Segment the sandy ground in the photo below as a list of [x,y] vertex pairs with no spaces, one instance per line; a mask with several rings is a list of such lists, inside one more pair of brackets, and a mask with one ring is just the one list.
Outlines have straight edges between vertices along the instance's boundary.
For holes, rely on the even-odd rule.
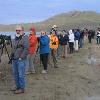
[[27,80],[26,88],[26,92],[23,94],[16,95],[9,91],[10,89],[13,85],[13,79],[11,73],[11,66],[7,64],[8,59],[6,55],[5,55],[1,58],[3,59],[1,65],[0,63],[0,67],[3,73],[2,74],[2,78],[0,81],[0,100],[100,100],[100,45],[97,45],[94,43],[90,45],[88,44],[86,44],[84,48],[80,49],[79,53],[72,54],[70,55],[65,59],[62,58],[58,60],[58,64],[59,68],[56,68],[56,69],[50,66],[49,67],[49,73],[46,75],[41,74],[42,67],[40,67],[37,63],[36,67],[37,73],[32,75],[26,76],[26,82]]

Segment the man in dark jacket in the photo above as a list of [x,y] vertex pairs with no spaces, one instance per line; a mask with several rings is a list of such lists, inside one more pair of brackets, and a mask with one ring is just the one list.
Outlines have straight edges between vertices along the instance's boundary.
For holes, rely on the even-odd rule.
[[28,53],[29,44],[28,40],[28,36],[25,35],[23,31],[23,27],[21,26],[17,26],[16,29],[16,36],[12,43],[12,55],[11,53],[12,59],[12,65],[13,73],[15,81],[16,88],[14,89],[13,90],[15,94],[17,94],[24,93],[25,87],[25,73],[26,61]]
[[93,43],[92,42],[93,37],[94,39],[95,33],[93,30],[89,30],[88,33],[88,39],[89,43]]
[[62,57],[65,58],[67,57],[67,46],[69,39],[68,35],[64,29],[62,32],[62,35],[60,37],[60,44],[62,47]]
[[79,29],[75,29],[74,36],[75,36],[75,40],[74,45],[75,51],[78,51],[79,49],[79,45],[78,45],[80,37],[80,33]]

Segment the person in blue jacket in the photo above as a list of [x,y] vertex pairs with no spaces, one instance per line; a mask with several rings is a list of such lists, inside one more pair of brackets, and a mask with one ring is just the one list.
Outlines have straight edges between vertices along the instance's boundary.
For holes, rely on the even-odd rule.
[[47,72],[48,58],[50,50],[49,44],[50,42],[49,37],[45,34],[47,33],[43,31],[42,30],[41,35],[39,39],[40,45],[40,52],[39,50],[40,55],[40,59],[43,65],[44,69],[42,71],[43,74],[46,74]]
[[74,34],[75,38],[74,47],[75,51],[78,51],[79,49],[79,45],[80,33],[79,29],[75,29]]

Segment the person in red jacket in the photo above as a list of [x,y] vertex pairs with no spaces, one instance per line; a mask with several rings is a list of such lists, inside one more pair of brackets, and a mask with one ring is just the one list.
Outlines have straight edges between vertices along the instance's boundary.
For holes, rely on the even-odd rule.
[[35,69],[34,64],[35,56],[37,48],[37,42],[38,44],[37,40],[36,33],[34,26],[32,28],[31,26],[29,37],[29,48],[28,61],[28,66],[26,74],[31,74],[35,73]]

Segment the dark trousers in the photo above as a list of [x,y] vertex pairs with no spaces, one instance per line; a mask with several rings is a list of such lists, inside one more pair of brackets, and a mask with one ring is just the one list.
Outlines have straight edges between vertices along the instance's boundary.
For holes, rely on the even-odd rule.
[[88,37],[89,44],[90,43],[92,43],[92,37]]
[[100,44],[100,36],[97,36],[97,44]]
[[73,42],[69,42],[69,45],[70,53],[73,53],[74,51],[74,43]]
[[49,53],[44,53],[46,54],[40,54],[40,59],[43,65],[45,71],[46,70],[47,70],[48,58]]

